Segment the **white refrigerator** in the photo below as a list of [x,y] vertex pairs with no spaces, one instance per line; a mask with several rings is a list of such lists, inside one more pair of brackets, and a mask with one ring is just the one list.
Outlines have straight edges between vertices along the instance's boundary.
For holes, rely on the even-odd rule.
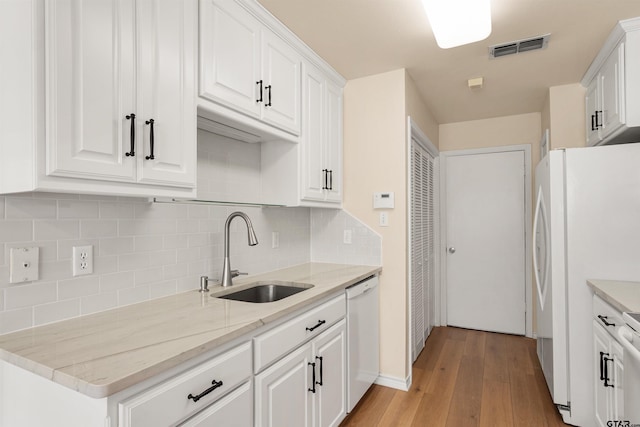
[[640,144],[631,144],[558,150],[550,151],[537,166],[535,178],[534,249],[534,271],[537,295],[537,351],[551,395],[566,423],[586,427],[594,424],[594,363],[592,355],[592,295],[586,283],[586,279],[640,280]]

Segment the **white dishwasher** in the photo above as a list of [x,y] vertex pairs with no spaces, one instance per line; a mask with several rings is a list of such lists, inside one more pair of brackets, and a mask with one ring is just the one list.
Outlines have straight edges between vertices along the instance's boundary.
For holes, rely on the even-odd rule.
[[348,374],[347,391],[347,412],[351,412],[360,399],[378,377],[379,373],[379,292],[378,285],[379,281],[377,276],[373,276],[353,285],[346,289],[347,305],[347,355],[348,361],[347,370]]

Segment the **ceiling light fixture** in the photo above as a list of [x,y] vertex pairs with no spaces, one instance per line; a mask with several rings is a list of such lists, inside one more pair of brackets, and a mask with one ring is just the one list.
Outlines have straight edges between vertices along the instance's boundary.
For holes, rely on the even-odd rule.
[[490,0],[422,0],[438,46],[443,49],[450,48],[486,39],[491,34],[491,15]]

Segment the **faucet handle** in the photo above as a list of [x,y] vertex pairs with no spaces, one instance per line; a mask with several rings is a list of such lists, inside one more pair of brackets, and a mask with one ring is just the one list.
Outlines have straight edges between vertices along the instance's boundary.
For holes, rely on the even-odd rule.
[[231,275],[231,278],[238,277],[236,276],[243,275],[248,275],[248,273],[243,272],[239,272],[239,270],[232,270],[230,271]]

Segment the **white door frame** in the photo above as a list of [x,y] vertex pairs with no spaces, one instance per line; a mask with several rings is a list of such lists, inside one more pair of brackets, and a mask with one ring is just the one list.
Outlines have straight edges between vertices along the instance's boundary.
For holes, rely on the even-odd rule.
[[[532,233],[531,229],[532,213],[531,188],[532,184],[531,173],[531,146],[527,144],[506,146],[441,152],[440,173],[440,194],[446,194],[446,157],[479,154],[485,154],[522,151],[525,159],[524,177],[525,229],[525,296],[525,330],[526,336],[532,338],[532,264]],[[440,321],[443,325],[447,324],[447,281],[446,256],[440,256]],[[446,197],[443,197],[440,203],[440,232],[441,240],[440,253],[448,247],[447,236],[447,220]]]
[[[406,237],[407,247],[407,279],[406,284],[408,311],[406,332],[407,350],[408,386],[410,386],[412,379],[412,322],[413,318],[412,307],[411,272],[411,258],[412,254],[411,247],[411,237],[412,233],[411,224],[411,155],[412,140],[415,139],[419,145],[434,157],[434,243],[435,249],[434,272],[434,280],[435,284],[440,283],[440,266],[441,262],[440,257],[440,211],[439,207],[440,191],[441,186],[438,185],[439,175],[438,171],[439,167],[439,151],[414,121],[408,115],[407,120],[407,147],[406,151],[407,155],[406,181],[407,189],[406,205],[407,221],[407,233]],[[434,291],[434,325],[440,325],[440,308],[435,302],[440,300],[440,286],[435,286]]]

